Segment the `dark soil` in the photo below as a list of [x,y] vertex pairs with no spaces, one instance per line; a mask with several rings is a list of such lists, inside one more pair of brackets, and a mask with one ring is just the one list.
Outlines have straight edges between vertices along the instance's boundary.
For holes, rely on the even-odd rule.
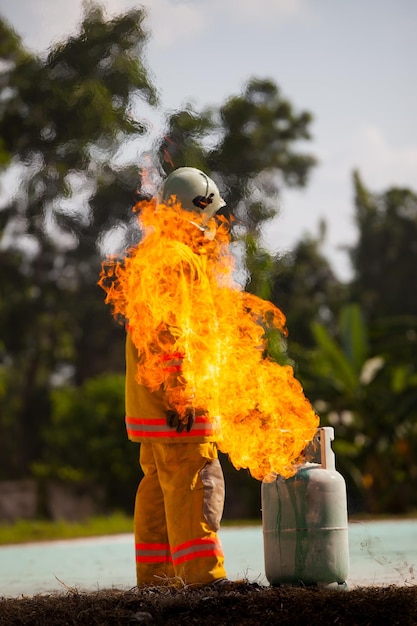
[[197,626],[282,626],[287,625],[320,626],[335,625],[342,626],[395,625],[408,626],[417,624],[417,586],[360,588],[342,591],[319,588],[285,587],[263,587],[256,584],[243,582],[233,584],[217,589],[208,588],[197,590],[151,587],[126,591],[112,589],[95,592],[83,592],[72,590],[62,593],[15,598],[0,598],[0,626],[24,625],[51,626],[91,625]]
[[207,588],[196,590],[153,587],[123,591],[113,589],[94,592],[83,592],[72,590],[62,593],[15,598],[0,598],[0,625],[31,624],[38,626],[70,626],[74,624],[99,624],[159,626],[187,625],[210,626],[268,626],[283,625],[324,626],[335,624],[339,626],[399,625],[404,626],[417,625],[417,587],[367,587],[342,591],[319,588],[285,587],[262,587],[253,583],[234,583],[218,589]]

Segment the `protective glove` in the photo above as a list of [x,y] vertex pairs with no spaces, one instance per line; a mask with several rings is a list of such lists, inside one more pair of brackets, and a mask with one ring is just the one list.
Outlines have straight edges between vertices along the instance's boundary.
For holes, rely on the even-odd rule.
[[166,412],[167,420],[167,425],[171,428],[175,428],[176,432],[180,433],[186,430],[186,432],[190,432],[195,420],[195,410],[191,407],[187,407],[185,411],[184,415],[180,415],[177,411],[173,410],[169,410]]

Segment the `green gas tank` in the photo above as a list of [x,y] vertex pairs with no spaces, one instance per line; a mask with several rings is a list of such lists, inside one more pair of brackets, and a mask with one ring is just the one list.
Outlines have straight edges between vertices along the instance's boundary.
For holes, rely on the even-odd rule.
[[345,586],[349,570],[348,524],[346,486],[344,478],[335,468],[335,456],[331,446],[334,436],[334,428],[324,427],[318,429],[313,445],[318,451],[318,462],[306,463],[299,468],[295,475],[287,479],[278,476],[271,482],[263,481],[261,490],[265,569],[266,578],[272,586],[287,584],[301,584],[308,585],[321,584],[328,585],[334,583]]

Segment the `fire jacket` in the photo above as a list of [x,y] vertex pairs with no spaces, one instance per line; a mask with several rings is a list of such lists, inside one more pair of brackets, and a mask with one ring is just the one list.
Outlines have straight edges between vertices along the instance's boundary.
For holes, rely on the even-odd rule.
[[164,391],[162,389],[152,392],[145,386],[138,383],[136,377],[138,358],[138,352],[127,332],[126,345],[126,388],[125,392],[126,414],[126,426],[129,439],[136,442],[177,443],[195,442],[200,443],[216,441],[213,426],[208,417],[203,415],[197,416],[193,426],[189,432],[184,431],[180,433],[168,426],[166,418],[167,404]]

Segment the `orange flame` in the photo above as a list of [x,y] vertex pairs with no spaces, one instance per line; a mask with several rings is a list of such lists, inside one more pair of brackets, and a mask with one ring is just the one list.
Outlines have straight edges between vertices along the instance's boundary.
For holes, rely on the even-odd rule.
[[295,472],[305,446],[312,440],[318,425],[318,419],[291,367],[278,364],[265,355],[267,329],[278,329],[285,334],[285,315],[271,303],[243,291],[233,280],[234,262],[230,250],[229,224],[224,218],[217,229],[215,220],[211,219],[207,226],[214,239],[207,238],[198,215],[183,210],[180,205],[158,206],[153,202],[141,202],[136,208],[143,234],[141,242],[130,250],[122,262],[110,258],[103,265],[99,283],[107,293],[106,302],[112,306],[113,314],[128,321],[132,339],[141,356],[137,374],[137,381],[155,391],[172,376],[172,368],[167,367],[167,354],[181,362],[181,385],[167,387],[170,404],[182,413],[192,397],[194,407],[201,407],[210,418],[218,435],[219,449],[227,454],[236,468],[247,468],[255,478],[262,480],[275,474],[289,476]]

